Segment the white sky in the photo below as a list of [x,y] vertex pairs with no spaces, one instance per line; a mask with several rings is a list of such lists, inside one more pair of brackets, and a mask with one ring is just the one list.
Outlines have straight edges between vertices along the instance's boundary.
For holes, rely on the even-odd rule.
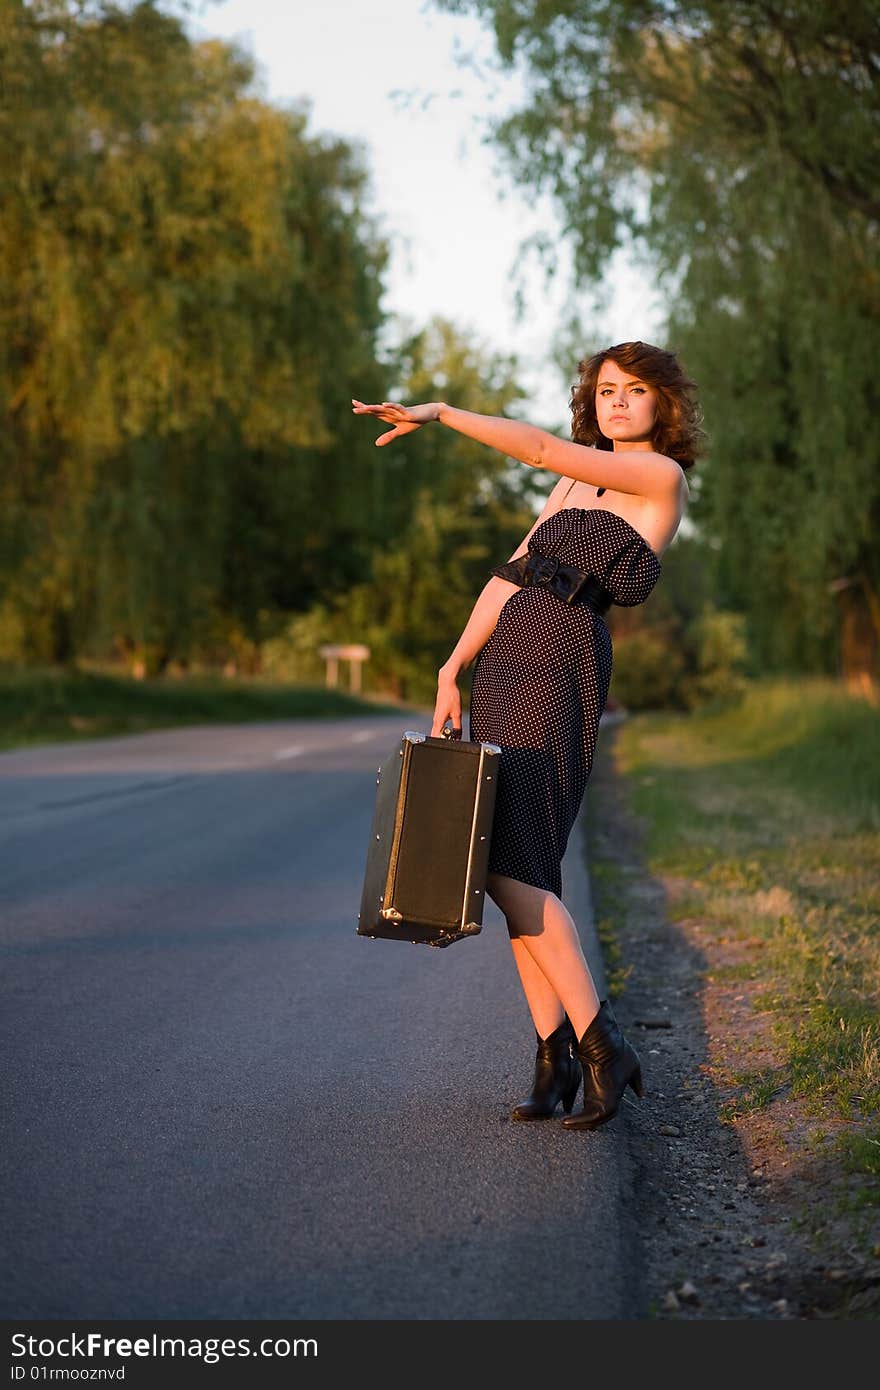
[[[568,432],[568,380],[561,377],[550,357],[564,307],[562,283],[548,291],[535,264],[527,279],[527,314],[516,320],[512,269],[523,237],[540,229],[557,236],[557,223],[549,203],[539,205],[501,175],[499,154],[483,140],[485,118],[511,108],[521,89],[517,78],[501,78],[488,67],[494,52],[491,35],[473,19],[440,13],[426,0],[198,0],[189,26],[195,35],[237,39],[258,61],[265,96],[275,104],[309,103],[311,132],[329,131],[364,145],[373,189],[373,208],[392,247],[384,308],[418,326],[440,313],[489,349],[517,353],[522,369],[518,378],[530,394],[517,413],[544,426]],[[663,303],[638,267],[617,256],[608,267],[614,278],[614,310],[588,321],[590,340],[582,346],[587,354],[608,343],[639,338],[654,342],[662,329]],[[459,51],[473,60],[466,68],[454,61]]]

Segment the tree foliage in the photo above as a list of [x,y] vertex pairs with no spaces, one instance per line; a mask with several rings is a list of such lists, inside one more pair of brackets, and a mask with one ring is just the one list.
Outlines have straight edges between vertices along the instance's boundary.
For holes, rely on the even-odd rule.
[[699,381],[712,443],[692,512],[717,555],[715,580],[719,602],[747,613],[753,649],[765,667],[836,669],[837,589],[857,594],[880,634],[880,446],[875,428],[879,396],[875,364],[880,354],[880,18],[874,0],[817,4],[807,0],[436,0],[446,10],[477,13],[493,26],[501,62],[522,69],[529,93],[523,107],[493,127],[515,179],[554,195],[573,244],[578,274],[599,282],[616,247],[646,247],[672,302],[667,337]]
[[350,395],[380,392],[386,373],[378,359],[381,281],[387,253],[363,207],[366,173],[354,151],[342,141],[308,135],[306,113],[277,110],[253,98],[251,63],[230,45],[190,42],[180,22],[153,3],[80,5],[59,0],[6,1],[0,9],[3,98],[0,110],[0,384],[6,417],[0,456],[0,655],[60,661],[85,652],[131,651],[158,669],[173,656],[224,655],[237,632],[255,636],[278,612],[307,603],[332,574],[342,584],[359,575],[385,524],[375,493],[372,450],[350,415]]
[[232,45],[191,42],[180,21],[152,0],[129,4],[104,0],[3,0],[0,4],[0,393],[6,416],[0,447],[0,661],[56,662],[123,656],[143,674],[195,664],[257,671],[265,651],[280,670],[291,652],[314,665],[314,648],[338,634],[375,643],[378,671],[396,688],[426,688],[484,578],[482,570],[528,526],[528,484],[503,458],[447,431],[427,430],[397,449],[376,451],[368,424],[351,413],[351,398],[448,398],[477,410],[501,413],[520,399],[513,359],[493,357],[442,320],[407,332],[390,348],[381,304],[387,249],[366,209],[368,177],[360,156],[339,138],[310,136],[305,111],[275,109],[254,97],[252,63]]

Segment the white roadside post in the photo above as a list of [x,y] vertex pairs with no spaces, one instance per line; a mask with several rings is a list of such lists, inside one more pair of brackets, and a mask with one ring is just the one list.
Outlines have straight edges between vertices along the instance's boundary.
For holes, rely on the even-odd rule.
[[370,650],[367,646],[360,644],[324,644],[319,649],[319,654],[326,660],[326,687],[335,687],[338,683],[338,661],[349,660],[349,687],[352,693],[359,693],[361,689],[361,673],[362,663],[369,658]]

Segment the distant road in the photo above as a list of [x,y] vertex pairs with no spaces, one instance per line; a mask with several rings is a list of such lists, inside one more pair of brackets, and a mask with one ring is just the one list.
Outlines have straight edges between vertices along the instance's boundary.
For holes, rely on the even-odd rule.
[[[577,1319],[641,1317],[632,1237],[619,1212],[629,1182],[624,1123],[592,1135],[566,1133],[557,1123],[509,1123],[509,1109],[529,1088],[535,1041],[498,910],[488,902],[482,935],[441,951],[355,937],[377,768],[406,727],[430,728],[399,716],[190,728],[0,754],[0,927],[4,1112],[0,1310],[5,1318],[113,1318]],[[578,832],[564,864],[565,899],[582,922],[590,911]]]

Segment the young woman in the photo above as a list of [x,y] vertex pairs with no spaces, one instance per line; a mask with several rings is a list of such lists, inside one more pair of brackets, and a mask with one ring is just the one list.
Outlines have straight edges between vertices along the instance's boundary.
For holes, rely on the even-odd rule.
[[[537,1050],[532,1093],[512,1111],[517,1120],[550,1118],[561,1101],[568,1129],[593,1129],[615,1116],[627,1085],[642,1096],[640,1058],[620,1030],[607,999],[600,1002],[575,924],[562,901],[561,861],[586,788],[611,675],[612,643],[603,616],[610,604],[634,605],[646,600],[660,575],[661,557],[678,530],[688,494],[685,471],[695,462],[701,433],[694,388],[673,353],[641,342],[627,342],[601,351],[578,365],[579,378],[571,393],[572,443],[523,422],[464,411],[442,402],[410,406],[353,402],[354,413],[374,416],[393,427],[375,440],[379,447],[436,421],[529,466],[561,475],[538,518],[507,563],[493,570],[450,657],[440,670],[431,734],[437,737],[449,719],[460,737],[461,707],[457,678],[476,660],[471,689],[470,736],[502,747],[486,890],[505,915],[516,965],[536,1030]],[[583,1109],[570,1114],[583,1077]]]

